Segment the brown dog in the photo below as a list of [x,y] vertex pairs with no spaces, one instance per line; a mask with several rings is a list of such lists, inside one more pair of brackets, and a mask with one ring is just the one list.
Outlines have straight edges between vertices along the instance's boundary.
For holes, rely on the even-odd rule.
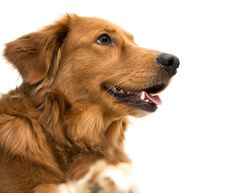
[[[130,192],[132,188],[121,189],[112,177],[108,181],[104,171],[109,170],[122,170],[122,163],[129,163],[129,160],[123,149],[124,133],[128,124],[127,115],[133,115],[137,116],[146,112],[154,112],[161,101],[157,94],[166,87],[171,77],[175,74],[179,64],[177,57],[159,52],[138,47],[133,41],[133,37],[119,27],[101,19],[75,16],[71,14],[64,17],[57,22],[39,31],[24,36],[6,45],[5,56],[21,74],[23,81],[22,85],[18,88],[1,97],[0,104],[0,193],[27,193],[88,192],[92,193],[105,192]],[[98,160],[105,160],[106,164],[97,164],[88,171]]]

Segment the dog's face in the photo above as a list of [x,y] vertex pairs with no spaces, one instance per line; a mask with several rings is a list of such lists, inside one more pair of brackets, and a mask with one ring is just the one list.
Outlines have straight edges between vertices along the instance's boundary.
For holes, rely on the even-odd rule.
[[[68,98],[72,103],[77,102],[85,104],[91,104],[100,105],[104,111],[114,111],[124,115],[131,114],[135,115],[143,111],[154,112],[161,101],[157,94],[165,88],[172,76],[176,74],[176,71],[179,65],[179,61],[177,57],[157,51],[145,49],[138,46],[134,43],[132,35],[115,25],[106,21],[95,18],[80,17],[72,15],[43,30],[42,32],[37,32],[37,40],[32,39],[34,35],[29,34],[26,42],[33,41],[37,42],[31,45],[39,44],[42,46],[44,39],[50,39],[50,34],[53,41],[48,43],[45,52],[42,56],[47,59],[46,65],[40,63],[41,67],[36,67],[36,74],[31,74],[35,69],[29,69],[22,64],[19,65],[9,51],[13,46],[17,45],[17,40],[7,45],[5,54],[9,60],[13,62],[23,76],[24,81],[33,84],[43,82],[51,78],[53,87],[59,88]],[[27,62],[31,65],[38,65],[39,61],[34,61],[32,54],[27,57]],[[36,52],[39,56],[42,52],[37,48]],[[29,46],[21,45],[24,51]],[[54,52],[47,53],[51,48]],[[37,73],[41,70],[43,75]],[[16,48],[13,49],[16,55]]]

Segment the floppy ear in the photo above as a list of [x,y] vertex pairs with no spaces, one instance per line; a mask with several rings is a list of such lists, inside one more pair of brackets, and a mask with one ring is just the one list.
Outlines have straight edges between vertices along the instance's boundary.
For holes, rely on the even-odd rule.
[[51,25],[46,27],[40,31],[31,33],[20,38],[14,41],[7,44],[5,50],[4,54],[7,59],[15,66],[23,78],[23,82],[30,84],[35,84],[42,80],[47,74],[51,66],[54,63],[59,61],[60,54],[59,52],[62,45],[68,33],[69,29],[69,23],[70,17],[68,15],[63,18],[55,23]]

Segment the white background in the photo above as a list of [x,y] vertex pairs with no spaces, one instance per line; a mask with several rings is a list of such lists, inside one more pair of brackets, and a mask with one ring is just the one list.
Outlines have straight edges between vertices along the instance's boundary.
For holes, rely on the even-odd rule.
[[[0,5],[0,47],[2,51],[5,43],[29,32],[36,30],[44,25],[49,24],[60,16],[67,12],[73,12],[81,15],[102,17],[115,23],[134,34],[136,42],[141,46],[155,49],[175,54],[181,59],[181,65],[178,73],[174,78],[168,89],[161,94],[163,104],[156,113],[141,119],[132,119],[132,124],[127,134],[127,150],[133,161],[135,177],[140,187],[141,193],[235,193],[235,187],[235,74],[235,7],[234,2],[227,0],[220,1],[216,0],[197,0],[193,1],[187,0],[151,0],[137,1],[120,0],[116,1],[106,0],[49,0],[32,1],[20,0],[1,0]],[[0,69],[0,92],[4,92],[20,83],[19,75],[1,58]]]

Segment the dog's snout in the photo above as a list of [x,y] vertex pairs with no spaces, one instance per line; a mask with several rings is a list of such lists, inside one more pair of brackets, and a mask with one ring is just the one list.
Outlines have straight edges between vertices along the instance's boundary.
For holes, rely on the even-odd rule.
[[180,63],[179,59],[175,56],[170,54],[161,54],[161,55],[157,57],[156,62],[156,63],[170,75],[172,75],[176,74],[177,71],[177,67],[178,69]]

